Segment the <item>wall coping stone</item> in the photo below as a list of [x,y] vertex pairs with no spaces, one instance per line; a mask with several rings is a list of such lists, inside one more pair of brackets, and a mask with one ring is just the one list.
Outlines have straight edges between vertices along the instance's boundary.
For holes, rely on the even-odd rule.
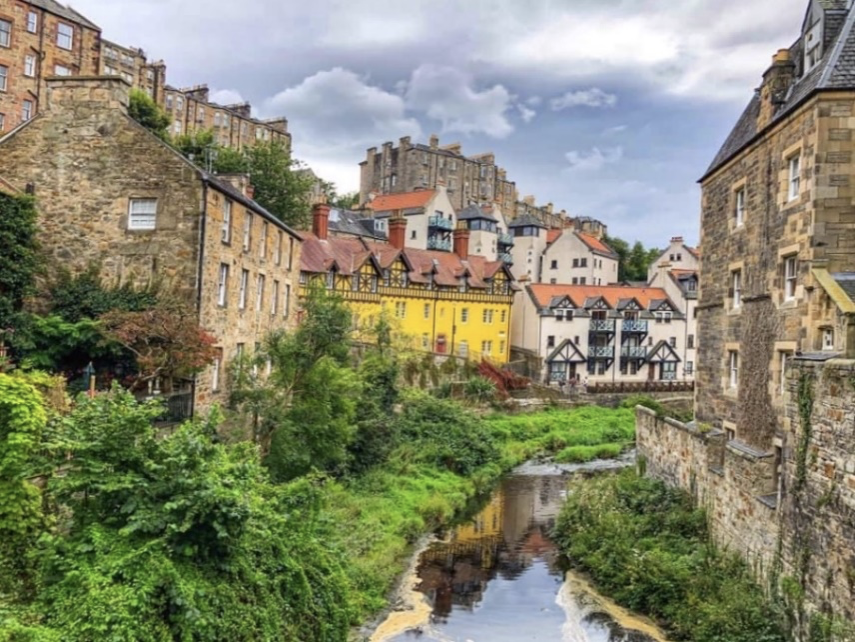
[[745,459],[748,459],[754,461],[767,458],[772,457],[774,453],[768,452],[763,452],[755,449],[739,441],[733,440],[727,443],[727,450]]

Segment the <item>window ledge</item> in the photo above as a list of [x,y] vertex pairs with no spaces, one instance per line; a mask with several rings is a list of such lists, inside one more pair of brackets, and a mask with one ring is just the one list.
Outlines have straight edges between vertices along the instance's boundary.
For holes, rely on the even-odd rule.
[[773,510],[777,510],[778,504],[778,493],[766,495],[755,497],[759,502],[768,508]]
[[712,473],[720,477],[724,477],[725,476],[725,472],[723,467],[719,466],[709,466],[708,470]]

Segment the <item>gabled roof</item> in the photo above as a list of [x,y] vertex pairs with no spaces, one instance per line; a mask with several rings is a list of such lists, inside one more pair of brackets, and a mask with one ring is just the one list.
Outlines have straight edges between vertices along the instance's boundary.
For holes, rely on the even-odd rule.
[[621,299],[635,298],[644,309],[649,309],[652,302],[664,300],[668,302],[668,296],[663,288],[640,287],[577,285],[546,284],[533,284],[526,287],[536,305],[541,309],[548,308],[554,297],[568,297],[578,307],[582,307],[589,300],[595,301],[601,298],[614,310]]
[[611,258],[618,259],[619,257],[616,252],[595,236],[579,232],[576,232],[576,236],[590,249],[595,253]]
[[562,236],[564,230],[557,228],[553,228],[548,230],[547,235],[547,244],[551,244],[555,242],[559,238]]
[[548,229],[548,226],[535,217],[529,214],[525,214],[516,218],[511,222],[509,223],[508,227],[511,228],[527,226],[536,226],[544,229]]
[[[802,73],[796,80],[766,127],[774,125],[816,92],[824,90],[855,89],[855,28],[855,11],[847,10],[845,0],[816,0],[826,15],[826,22],[830,33],[826,34],[822,60],[806,74],[801,72],[803,65],[803,45],[801,37],[790,47],[790,58],[796,62],[797,73]],[[701,182],[737,154],[762,132],[758,130],[757,123],[761,107],[759,95],[756,91],[749,103],[702,178]],[[836,35],[832,32],[837,29],[841,12],[846,16]]]
[[855,315],[855,273],[840,273],[830,274],[825,268],[816,268],[812,270],[812,274],[823,289],[834,302],[840,312],[846,314]]
[[648,354],[647,361],[651,363],[659,363],[665,361],[671,362],[672,361],[681,362],[681,360],[675,349],[666,341],[662,340],[653,347]]
[[546,360],[547,363],[559,361],[567,363],[585,363],[587,360],[586,356],[582,353],[578,347],[573,341],[566,339],[552,352]]
[[329,230],[341,234],[348,234],[354,236],[363,236],[367,238],[379,240],[386,240],[387,236],[384,232],[375,229],[375,220],[370,218],[366,218],[364,213],[341,209],[331,208],[329,218]]
[[499,222],[491,213],[485,211],[477,205],[472,204],[463,209],[458,215],[458,220],[471,220],[478,219],[487,220],[493,222]]
[[55,0],[28,0],[29,3],[46,11],[55,15],[83,25],[91,29],[100,31],[100,28],[69,6],[66,6]]
[[366,207],[376,212],[383,212],[399,210],[416,209],[424,208],[436,194],[436,190],[418,190],[418,191],[395,194],[381,195],[376,196]]

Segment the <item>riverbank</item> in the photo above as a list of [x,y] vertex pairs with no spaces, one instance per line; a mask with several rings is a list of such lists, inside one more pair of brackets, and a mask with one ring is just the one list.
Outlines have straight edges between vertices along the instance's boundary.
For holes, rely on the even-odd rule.
[[632,470],[614,476],[585,480],[572,484],[555,530],[555,536],[562,551],[574,566],[589,575],[599,589],[626,608],[649,616],[663,624],[673,641],[688,640],[695,642],[783,642],[785,638],[777,610],[765,597],[761,588],[754,583],[744,563],[733,555],[718,550],[711,544],[704,512],[695,508],[690,497],[657,481],[641,478]]
[[474,499],[489,492],[504,474],[533,457],[570,450],[577,459],[589,459],[599,446],[608,444],[615,453],[633,447],[634,417],[631,410],[588,407],[515,416],[498,415],[481,419],[452,403],[429,398],[420,398],[406,402],[401,418],[404,437],[385,463],[351,481],[327,483],[325,509],[321,511],[322,530],[330,545],[348,560],[345,570],[351,583],[353,622],[365,622],[387,606],[391,590],[406,567],[416,542],[425,534],[448,524]]

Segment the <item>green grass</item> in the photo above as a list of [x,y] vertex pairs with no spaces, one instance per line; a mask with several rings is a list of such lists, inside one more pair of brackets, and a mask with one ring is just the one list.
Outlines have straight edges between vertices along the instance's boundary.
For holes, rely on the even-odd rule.
[[576,461],[584,461],[583,456],[613,456],[619,454],[634,439],[634,414],[631,410],[585,407],[571,410],[555,410],[529,415],[507,416],[498,415],[476,420],[478,439],[485,439],[485,433],[494,446],[492,459],[480,465],[464,477],[425,459],[420,444],[408,443],[398,446],[385,464],[354,480],[329,484],[327,507],[322,516],[331,545],[338,547],[349,559],[348,574],[353,585],[355,610],[363,620],[385,607],[390,590],[405,566],[415,542],[424,534],[449,523],[476,497],[486,494],[507,471],[536,455],[572,451]]

